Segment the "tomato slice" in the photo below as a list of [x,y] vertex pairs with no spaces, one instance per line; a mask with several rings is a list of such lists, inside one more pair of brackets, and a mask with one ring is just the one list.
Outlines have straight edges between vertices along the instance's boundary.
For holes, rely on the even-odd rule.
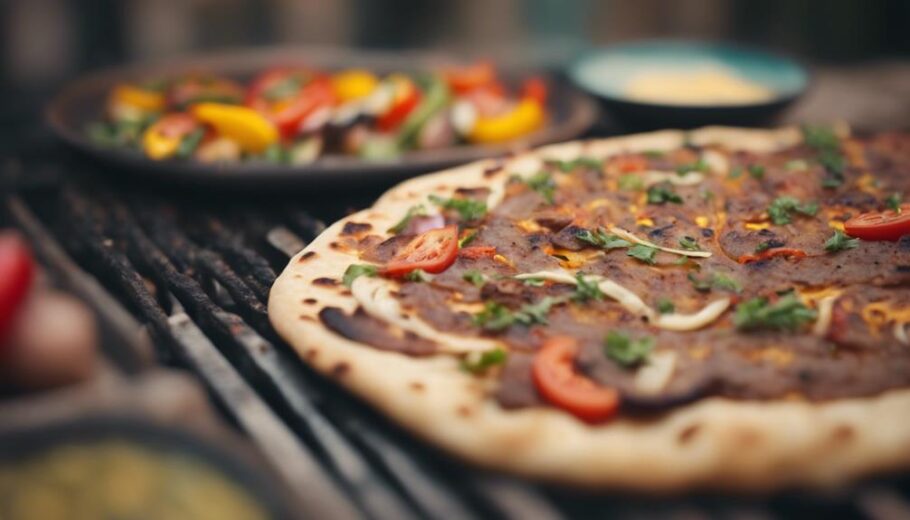
[[419,88],[409,79],[403,79],[400,81],[396,82],[395,92],[395,97],[391,105],[387,111],[377,118],[376,125],[379,130],[384,132],[388,132],[393,130],[402,124],[407,117],[417,106],[422,98],[422,94]]
[[466,67],[455,67],[447,69],[443,74],[449,85],[456,94],[463,94],[478,88],[487,86],[496,82],[496,72],[492,63],[487,61],[482,61]]
[[456,225],[450,225],[443,228],[428,231],[414,238],[400,251],[393,257],[382,271],[382,274],[393,277],[401,277],[419,268],[428,273],[439,273],[448,268],[456,259],[458,248],[458,229]]
[[905,235],[910,235],[910,203],[905,203],[900,206],[900,213],[892,210],[870,212],[859,215],[845,222],[844,229],[849,236],[872,241],[896,241]]
[[774,248],[755,254],[745,254],[738,257],[737,261],[741,264],[746,264],[752,262],[780,256],[797,260],[807,257],[807,253],[803,250],[792,248],[782,248]]
[[320,108],[334,104],[335,98],[330,79],[324,75],[314,75],[308,71],[285,69],[274,69],[264,73],[254,81],[247,95],[246,104],[264,115],[275,124],[281,136],[287,139],[294,137],[306,119]]
[[34,262],[29,248],[24,240],[18,233],[7,231],[0,234],[0,353],[4,350],[2,346],[12,327],[16,312],[24,301],[32,284],[34,276]]
[[609,163],[609,167],[617,170],[622,173],[630,173],[647,170],[648,165],[647,159],[641,156],[635,155],[627,155],[614,158]]
[[618,410],[620,399],[618,391],[612,388],[600,386],[588,378],[576,372],[573,366],[578,347],[576,340],[570,337],[556,336],[547,339],[533,361],[532,373],[535,386],[546,400],[585,421],[596,422],[605,420],[613,416]]

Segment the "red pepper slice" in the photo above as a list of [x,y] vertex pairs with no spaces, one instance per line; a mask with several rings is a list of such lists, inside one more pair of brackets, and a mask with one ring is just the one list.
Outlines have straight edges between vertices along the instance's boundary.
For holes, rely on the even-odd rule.
[[521,97],[533,99],[542,105],[545,105],[548,97],[548,88],[546,83],[541,77],[535,76],[525,80],[522,86]]
[[386,276],[395,277],[402,277],[415,270],[420,269],[428,273],[439,273],[448,268],[456,259],[458,248],[458,226],[450,225],[443,228],[429,231],[417,236],[393,257],[381,272]]
[[453,67],[446,70],[443,74],[451,89],[457,94],[463,94],[479,88],[488,86],[497,82],[496,75],[496,71],[492,63],[488,61],[482,61],[466,67]]
[[458,255],[464,258],[470,259],[491,258],[496,254],[496,247],[492,246],[467,246],[458,251]]
[[558,336],[547,339],[533,361],[532,370],[533,379],[537,389],[546,400],[587,422],[597,422],[605,420],[613,416],[619,408],[620,398],[618,391],[612,388],[600,386],[588,378],[576,372],[574,368],[574,359],[578,349],[575,338]]
[[390,132],[402,124],[407,117],[417,106],[422,98],[422,94],[419,88],[409,79],[402,79],[396,86],[396,91],[394,101],[387,111],[380,116],[376,121],[376,125],[379,130],[383,132]]
[[799,249],[791,248],[773,248],[756,254],[748,254],[742,255],[737,259],[738,263],[743,264],[767,259],[780,256],[798,260],[806,257],[807,253]]
[[872,241],[896,241],[903,236],[910,234],[910,203],[905,203],[900,206],[900,211],[888,210],[864,213],[848,220],[844,224],[844,230],[849,236]]
[[[330,79],[323,75],[314,75],[306,71],[283,69],[274,69],[263,74],[253,83],[247,95],[246,104],[260,112],[275,124],[283,138],[289,139],[295,136],[306,119],[320,108],[333,105],[335,98]],[[286,81],[298,81],[301,86],[278,99],[269,99],[269,90]]]
[[21,236],[15,232],[7,231],[0,234],[0,354],[4,351],[3,346],[13,324],[17,311],[26,298],[34,277],[34,262],[29,247]]

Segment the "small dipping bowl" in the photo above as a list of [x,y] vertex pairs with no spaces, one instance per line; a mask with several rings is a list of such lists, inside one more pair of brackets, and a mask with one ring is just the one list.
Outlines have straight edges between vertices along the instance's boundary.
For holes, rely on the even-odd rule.
[[[759,50],[729,44],[673,41],[644,41],[588,51],[573,62],[567,73],[576,86],[599,98],[606,112],[622,126],[629,129],[688,128],[709,125],[755,126],[770,124],[780,112],[803,94],[809,85],[809,76],[805,68],[792,59]],[[698,88],[709,89],[700,94]]]

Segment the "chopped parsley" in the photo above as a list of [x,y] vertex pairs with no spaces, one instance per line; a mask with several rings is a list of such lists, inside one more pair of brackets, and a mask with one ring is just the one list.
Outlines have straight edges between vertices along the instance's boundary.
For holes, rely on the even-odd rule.
[[693,251],[700,251],[700,247],[696,239],[690,236],[684,236],[679,239],[679,244],[684,250]]
[[765,174],[765,168],[760,165],[750,165],[747,169],[751,177],[757,180],[759,180],[763,178]]
[[901,213],[902,194],[896,192],[886,197],[885,202],[886,206],[897,214]]
[[703,200],[708,201],[713,200],[715,196],[712,190],[703,190],[700,192],[700,196]]
[[618,182],[618,187],[624,191],[640,191],[644,189],[644,182],[641,176],[636,174],[626,174],[619,177]]
[[646,361],[654,347],[655,343],[654,338],[646,337],[632,339],[626,334],[620,332],[612,331],[607,334],[604,343],[604,352],[607,357],[624,367],[628,368],[636,366]]
[[576,279],[577,283],[574,292],[571,297],[571,300],[577,302],[583,302],[591,300],[601,300],[604,298],[604,294],[599,288],[596,282],[586,280],[581,273],[576,273]]
[[547,203],[551,205],[555,202],[554,198],[556,187],[556,185],[551,175],[545,171],[541,171],[525,180],[524,182],[532,189],[541,195]]
[[788,161],[785,165],[785,169],[789,171],[803,171],[808,169],[808,165],[805,160],[798,159]]
[[405,280],[419,283],[426,282],[430,281],[432,279],[424,270],[420,269],[415,269],[415,270],[408,272],[404,277]]
[[657,301],[656,305],[657,309],[660,314],[666,314],[675,312],[675,307],[674,303],[670,300],[666,298],[662,298]]
[[586,229],[578,230],[575,235],[576,239],[580,241],[601,249],[612,249],[628,247],[632,245],[632,243],[617,236],[605,232],[601,227],[593,232]]
[[584,167],[599,170],[603,167],[603,161],[589,157],[580,157],[576,159],[567,161],[557,160],[547,161],[551,164],[555,165],[561,172],[566,173],[572,172],[574,170],[579,167]]
[[855,248],[859,246],[859,239],[853,238],[850,237],[840,230],[836,229],[831,237],[825,242],[824,246],[825,250],[832,253]]
[[817,213],[819,208],[817,203],[813,202],[801,203],[797,198],[786,196],[782,196],[775,199],[767,209],[767,212],[772,222],[776,225],[783,225],[791,223],[792,219],[792,213],[795,212],[808,216],[813,216]]
[[480,287],[484,285],[486,281],[486,276],[478,270],[473,269],[463,272],[462,279],[478,287]]
[[703,278],[699,278],[693,273],[688,273],[688,278],[696,290],[703,292],[709,291],[713,289],[722,290],[735,293],[741,292],[742,288],[741,284],[735,279],[722,273],[715,272]]
[[343,276],[343,284],[350,288],[355,280],[361,276],[375,277],[378,273],[378,267],[373,265],[363,264],[351,264],[346,270]]
[[765,298],[754,298],[742,303],[737,306],[732,319],[737,329],[745,331],[762,330],[760,329],[795,331],[804,325],[816,319],[817,313],[803,304],[795,294],[789,292],[772,304]]
[[647,158],[652,159],[659,159],[665,157],[665,152],[658,150],[647,150],[641,153]]
[[462,236],[458,241],[458,248],[462,248],[466,246],[472,242],[477,237],[478,231],[472,231]]
[[671,185],[668,183],[662,183],[650,187],[647,191],[647,202],[650,204],[664,204],[668,202],[679,204],[683,202],[681,197],[673,191]]
[[414,217],[426,215],[426,210],[423,204],[419,204],[410,207],[403,218],[393,226],[388,229],[387,232],[398,235],[410,224]]
[[802,128],[804,143],[816,152],[816,160],[826,169],[826,175],[822,182],[822,186],[826,188],[834,188],[843,184],[844,178],[845,160],[840,148],[840,140],[830,128],[806,126]]
[[761,253],[768,250],[772,248],[782,247],[785,244],[779,240],[775,239],[770,239],[760,243],[755,247],[754,252],[757,253]]
[[740,166],[734,166],[730,171],[728,175],[730,179],[735,179],[740,178],[743,172],[743,168]]
[[657,249],[653,247],[641,244],[638,244],[628,248],[627,255],[647,264],[654,265],[656,262],[655,257]]
[[461,361],[460,366],[462,370],[475,374],[481,374],[485,372],[490,368],[494,366],[503,364],[507,359],[507,352],[499,347],[494,349],[481,352],[472,352],[466,355]]
[[486,330],[496,332],[504,330],[516,323],[528,326],[535,324],[546,324],[548,314],[552,306],[562,302],[554,297],[546,297],[536,303],[523,305],[518,311],[512,311],[503,305],[492,301],[486,303],[483,310],[473,316],[474,324]]
[[447,199],[434,195],[430,195],[429,200],[434,204],[444,209],[454,210],[459,213],[462,221],[469,222],[478,220],[484,217],[487,211],[487,207],[485,202],[472,199],[461,199],[451,198]]
[[523,278],[522,281],[524,284],[533,287],[541,287],[547,283],[545,279],[538,277],[531,277],[529,278]]
[[707,172],[709,169],[708,165],[703,159],[699,159],[699,160],[693,163],[681,165],[676,168],[676,173],[680,176],[684,176],[691,172],[695,171],[700,172]]

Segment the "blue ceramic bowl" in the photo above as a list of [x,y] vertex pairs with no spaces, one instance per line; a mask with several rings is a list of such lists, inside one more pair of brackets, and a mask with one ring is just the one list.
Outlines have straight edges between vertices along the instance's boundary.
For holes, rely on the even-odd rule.
[[[577,86],[599,98],[608,114],[613,116],[622,126],[638,129],[649,128],[689,128],[713,124],[749,126],[768,124],[786,107],[807,90],[809,78],[806,69],[793,60],[763,51],[732,45],[713,43],[655,40],[613,46],[588,52],[573,62],[568,71],[569,76]],[[771,93],[770,97],[757,101],[737,103],[715,103],[685,104],[644,101],[630,98],[626,92],[628,81],[642,73],[692,72],[706,69],[715,70],[720,69],[751,84],[763,87]]]

